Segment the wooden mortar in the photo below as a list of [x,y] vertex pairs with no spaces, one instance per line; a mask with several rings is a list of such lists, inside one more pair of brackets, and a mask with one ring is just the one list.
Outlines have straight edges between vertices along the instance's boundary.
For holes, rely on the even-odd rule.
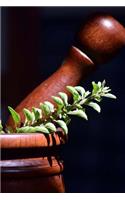
[[[37,133],[33,134],[26,134],[0,135],[1,144],[2,152],[1,168],[2,176],[2,192],[65,192],[62,175],[63,168],[63,164],[59,157],[59,150],[66,140],[61,132],[60,133],[56,132],[53,136],[51,135],[47,137],[45,135]],[[22,110],[24,107],[30,109],[34,106],[35,107],[39,107],[40,102],[47,100],[52,102],[51,95],[58,95],[59,91],[65,92],[69,95],[66,90],[66,86],[70,85],[74,86],[79,84],[80,80],[85,79],[90,73],[96,69],[98,65],[108,61],[110,59],[116,54],[119,49],[125,45],[125,30],[123,26],[112,17],[108,15],[95,15],[88,20],[81,29],[77,36],[77,41],[76,46],[72,46],[70,50],[68,55],[59,69],[46,80],[42,83],[32,92],[17,106],[16,110],[21,116],[22,123],[24,121],[24,117],[22,113]],[[13,121],[10,117],[7,124],[14,127]]]

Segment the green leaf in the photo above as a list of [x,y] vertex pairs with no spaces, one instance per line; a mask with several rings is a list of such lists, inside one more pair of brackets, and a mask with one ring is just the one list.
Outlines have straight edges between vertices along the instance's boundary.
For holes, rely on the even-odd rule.
[[68,125],[69,124],[71,120],[69,116],[65,113],[64,113],[62,117],[66,124]]
[[1,120],[0,121],[0,131],[4,129],[3,128]]
[[101,112],[101,108],[100,107],[97,103],[93,102],[91,102],[87,105],[93,108],[95,110],[100,113]]
[[17,133],[31,133],[40,132],[44,133],[49,134],[49,130],[42,125],[40,126],[31,127],[33,126],[27,126],[15,129],[17,130]]
[[105,79],[104,81],[103,79],[102,85],[103,89],[106,83]]
[[42,103],[41,102],[40,107],[44,113],[45,115],[49,115],[51,112],[50,108],[47,104],[43,103]]
[[115,99],[118,98],[114,95],[110,93],[108,93],[101,96],[103,96],[109,98]]
[[[82,109],[83,108],[80,103],[82,102],[80,100],[80,102],[75,104],[75,107],[79,109]],[[82,101],[83,101],[83,100],[82,99]]]
[[100,81],[98,82],[98,86],[100,89],[102,85]]
[[6,133],[4,131],[0,130],[0,134]]
[[53,101],[54,100],[60,110],[64,105],[64,104],[61,98],[60,97],[52,96]]
[[73,115],[84,118],[86,120],[88,120],[88,118],[85,112],[86,111],[81,110],[77,110],[79,109],[72,111],[68,112],[69,115]]
[[77,101],[81,99],[80,95],[79,94],[75,88],[75,87],[70,86],[66,86],[67,89],[73,96],[74,101]]
[[102,98],[101,97],[97,97],[96,96],[95,101],[100,102],[102,101]]
[[0,134],[3,134],[4,133],[2,123],[0,119]]
[[87,99],[88,98],[85,98],[79,102],[79,105],[82,105],[86,103]]
[[0,130],[0,134],[6,133],[2,130]]
[[48,101],[45,101],[44,104],[48,106],[51,112],[54,112],[54,105]]
[[82,96],[83,97],[85,93],[85,89],[84,88],[80,86],[75,86],[77,87],[74,87]]
[[112,90],[108,87],[105,87],[102,89],[103,93],[107,93],[111,91]]
[[90,91],[86,91],[84,95],[84,97],[86,97],[90,94],[92,93]]
[[35,122],[36,121],[41,118],[42,118],[42,113],[41,109],[33,107],[32,110],[34,114],[35,118]]
[[96,93],[99,89],[99,85],[97,84],[93,81],[93,83],[92,81],[93,91],[91,92]]
[[35,127],[35,132],[40,132],[48,134],[51,132],[43,125],[39,125],[41,126],[35,126],[34,129]]
[[48,130],[52,132],[56,132],[56,127],[53,123],[49,122],[45,124],[45,126]]
[[29,110],[25,108],[23,110],[25,117],[25,123],[34,122],[35,118],[35,117],[34,113]]
[[34,127],[29,126],[25,126],[25,127],[16,128],[17,133],[34,133],[35,132]]
[[8,110],[9,110],[14,121],[16,125],[19,123],[20,123],[20,116],[12,107],[8,106]]
[[63,92],[59,92],[59,94],[63,101],[65,105],[68,105],[68,95],[67,94]]
[[68,134],[68,128],[66,124],[63,120],[57,120],[56,122],[63,130],[65,134]]
[[14,133],[15,132],[11,126],[7,126],[5,129],[6,132],[12,134],[10,133]]

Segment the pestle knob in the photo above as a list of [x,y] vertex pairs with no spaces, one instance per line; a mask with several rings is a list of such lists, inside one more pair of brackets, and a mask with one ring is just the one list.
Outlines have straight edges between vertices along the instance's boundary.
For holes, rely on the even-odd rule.
[[[46,100],[53,102],[51,96],[54,95],[58,95],[58,92],[62,91],[67,93],[66,88],[67,85],[71,85],[73,86],[77,85],[82,78],[84,80],[90,73],[96,69],[96,65],[105,62],[115,55],[118,49],[125,45],[125,30],[123,26],[112,17],[107,15],[97,15],[92,18],[83,26],[81,30],[78,34],[78,40],[77,47],[72,46],[65,60],[59,69],[46,80],[42,83],[34,90],[17,106],[16,110],[21,116],[22,123],[24,120],[24,116],[22,112],[23,108],[31,109],[34,105],[34,107],[39,107],[40,102],[44,102]],[[9,118],[7,125],[14,126],[13,122],[11,118]]]
[[106,14],[104,15],[97,15],[93,16],[93,19],[92,16],[82,28],[81,26],[81,30],[78,35],[78,43],[80,47],[80,49],[87,53],[88,56],[93,60],[95,64],[99,64],[104,63],[114,56],[120,48],[124,45],[125,45],[125,28],[116,20],[113,17]]

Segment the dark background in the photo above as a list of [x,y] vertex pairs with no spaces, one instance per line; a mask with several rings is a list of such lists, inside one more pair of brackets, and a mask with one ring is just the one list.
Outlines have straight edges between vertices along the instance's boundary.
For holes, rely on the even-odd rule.
[[[106,12],[112,15],[117,19],[125,26],[125,7],[49,7],[15,8],[10,7],[8,8],[2,8],[2,67],[1,71],[2,85],[2,118],[4,123],[8,116],[7,109],[7,105],[14,107],[34,88],[56,70],[60,65],[73,42],[74,36],[79,28],[80,24],[87,19],[88,16],[96,12]],[[75,118],[74,117],[70,126],[69,139],[69,143],[62,150],[62,155],[65,162],[65,167],[64,176],[66,187],[66,192],[125,192],[125,132],[124,128],[125,122],[125,55],[125,47],[114,59],[101,67],[85,81],[80,83],[83,86],[87,89],[91,89],[91,81],[101,81],[106,79],[108,85],[112,88],[112,92],[118,97],[116,101],[108,99],[105,99],[102,103],[102,112],[99,116],[94,110],[88,110],[89,120],[88,122]]]

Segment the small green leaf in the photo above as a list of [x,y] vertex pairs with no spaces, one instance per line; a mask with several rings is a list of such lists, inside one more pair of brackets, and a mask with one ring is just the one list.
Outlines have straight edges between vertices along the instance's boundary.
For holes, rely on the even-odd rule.
[[101,88],[101,84],[102,85],[100,81],[98,83],[98,87]]
[[0,134],[4,133],[2,123],[0,119]]
[[42,103],[41,102],[40,107],[44,113],[45,115],[49,115],[51,112],[50,108],[47,104],[43,103]]
[[3,128],[1,120],[0,121],[0,131],[4,129]]
[[90,94],[92,93],[90,91],[86,91],[84,95],[84,97],[86,97]]
[[77,110],[79,109],[72,111],[68,112],[69,115],[73,115],[84,118],[86,120],[88,120],[88,118],[85,112],[86,111],[81,110]]
[[27,126],[15,129],[17,130],[17,133],[31,133],[40,132],[49,134],[49,130],[42,125],[40,126],[31,127],[33,126]]
[[92,81],[93,91],[91,92],[96,93],[99,89],[99,85],[97,84],[93,81],[93,83]]
[[36,121],[41,118],[42,118],[42,113],[41,109],[33,107],[32,110],[35,116],[35,121]]
[[65,105],[68,105],[68,95],[67,94],[63,92],[59,92],[59,94],[63,101]]
[[0,134],[3,134],[6,133],[2,130],[0,130]]
[[85,98],[79,102],[79,105],[82,105],[86,103],[87,99],[88,98]]
[[106,83],[105,79],[104,81],[103,79],[102,85],[103,89]]
[[106,93],[108,94],[105,94],[102,96],[114,99],[118,98],[116,96],[110,93]]
[[51,112],[54,112],[54,105],[48,101],[45,101],[44,104],[48,106]]
[[40,132],[48,134],[51,132],[43,125],[39,125],[41,126],[35,126],[34,129],[35,127],[35,132]]
[[84,88],[80,86],[76,86],[75,88],[82,96],[83,97],[85,93],[85,89]]
[[56,121],[58,125],[62,128],[65,134],[68,134],[68,128],[66,124],[63,120],[58,120]]
[[101,102],[102,100],[102,98],[100,97],[96,97],[94,100],[98,102]]
[[14,133],[14,131],[12,127],[11,126],[7,126],[5,129],[6,132],[12,134],[10,133]]
[[17,133],[34,133],[35,132],[34,127],[29,126],[25,126],[25,127],[16,128]]
[[67,125],[69,124],[71,120],[69,116],[65,113],[65,115],[64,113],[62,117],[63,119]]
[[103,93],[107,93],[111,91],[112,90],[108,87],[105,87],[102,89]]
[[54,100],[60,110],[64,105],[64,104],[61,98],[60,97],[52,96],[53,101]]
[[[80,102],[75,104],[75,107],[79,109],[82,109],[83,108],[80,103],[82,102],[80,100]],[[83,100],[82,99],[82,101],[83,101]]]
[[8,108],[14,121],[16,125],[19,123],[20,123],[20,116],[12,107],[8,106]]
[[45,124],[45,127],[52,132],[56,132],[56,127],[53,123],[49,122]]
[[93,108],[95,110],[100,113],[101,112],[101,108],[100,107],[97,103],[93,102],[91,102],[87,105]]
[[29,110],[25,108],[23,110],[25,117],[25,122],[27,123],[34,122],[35,118],[35,117],[34,113]]
[[67,89],[73,96],[74,101],[77,101],[81,99],[80,95],[79,94],[75,88],[75,87],[70,86],[66,86]]

